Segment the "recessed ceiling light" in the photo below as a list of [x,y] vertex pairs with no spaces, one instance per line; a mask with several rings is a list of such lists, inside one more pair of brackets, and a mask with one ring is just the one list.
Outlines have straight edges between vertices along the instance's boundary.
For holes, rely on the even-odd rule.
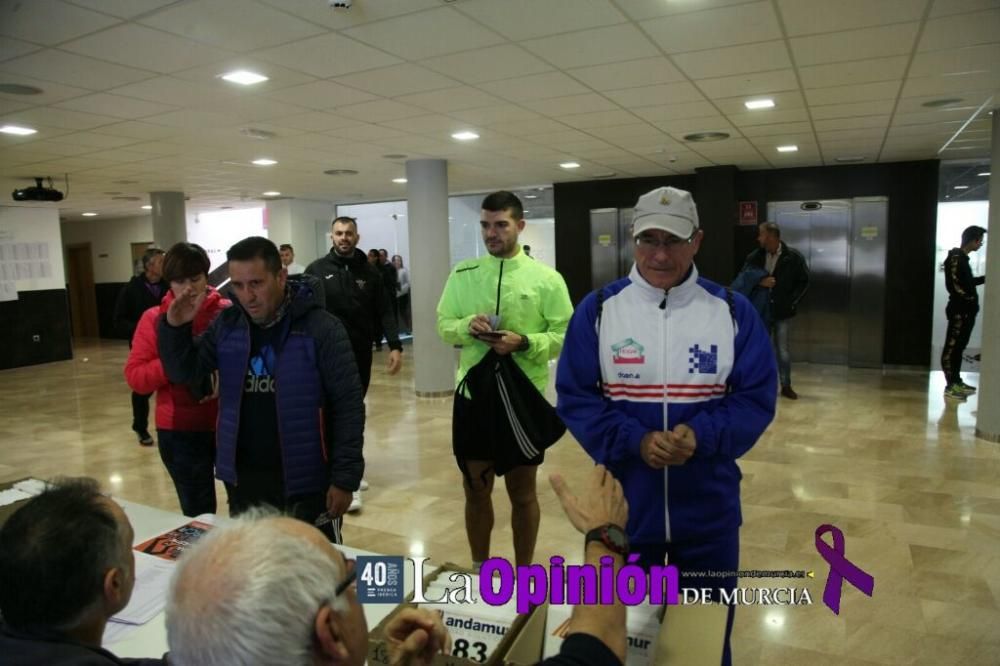
[[260,158],[252,161],[252,164],[260,166],[268,166],[272,165],[277,164],[277,161],[272,159],[266,158]]
[[236,70],[225,74],[221,76],[224,80],[243,85],[251,85],[267,81],[268,77],[246,70]]
[[744,104],[748,110],[755,110],[772,108],[776,105],[773,99],[767,98],[768,99],[747,100]]
[[969,185],[957,185],[953,187],[956,190],[964,190],[969,189]]
[[776,148],[778,152],[784,153],[793,152],[797,152],[799,148],[795,145],[785,145],[783,146],[779,146]]
[[835,162],[846,163],[851,163],[860,162],[865,160],[865,156],[846,156],[844,157],[839,157],[835,158]]
[[471,141],[480,138],[479,135],[474,132],[468,131],[464,131],[460,132],[454,133],[450,136],[456,140],[465,141]]
[[282,195],[281,194],[281,192],[277,191],[266,191],[262,193],[262,196],[270,197],[274,197]]
[[932,100],[922,103],[922,106],[928,108],[937,108],[954,105],[964,101],[963,98],[940,98],[938,99]]
[[81,214],[83,215],[81,216],[88,217],[93,217],[99,215],[95,212],[85,212]]
[[0,86],[0,93],[19,95],[36,95],[44,92],[42,89],[34,86],[20,84],[2,83]]
[[405,184],[408,182],[406,178],[395,178],[391,180],[393,181],[391,182],[398,184]]
[[4,125],[0,127],[0,132],[13,135],[23,136],[35,134],[38,131],[32,128],[15,125]]
[[724,132],[699,132],[688,134],[683,137],[685,141],[694,142],[701,142],[718,141],[728,139],[730,135]]
[[357,170],[349,169],[330,169],[322,171],[324,174],[333,176],[352,175],[356,175],[359,173]]
[[144,210],[150,210],[152,209],[152,205],[143,205],[141,208]]
[[536,199],[538,195],[528,194],[523,196],[526,199]]
[[982,177],[989,177],[991,174],[992,173],[988,171],[986,172],[982,172],[977,174],[977,176]]
[[578,162],[564,162],[559,164],[560,167],[564,169],[575,169],[581,166]]

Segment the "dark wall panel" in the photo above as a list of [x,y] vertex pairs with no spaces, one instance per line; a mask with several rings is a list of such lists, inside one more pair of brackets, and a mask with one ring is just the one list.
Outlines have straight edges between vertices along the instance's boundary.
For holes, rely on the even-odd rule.
[[730,282],[750,250],[756,247],[757,228],[736,226],[738,202],[757,200],[760,220],[765,222],[767,201],[889,196],[889,234],[886,267],[886,291],[884,363],[926,366],[931,342],[933,298],[934,262],[939,161],[923,161],[865,165],[854,165],[741,172],[733,167],[716,167],[698,170],[697,175],[656,177],[558,184],[554,185],[557,268],[565,278],[575,303],[591,290],[590,267],[589,209],[608,207],[632,207],[640,194],[665,184],[689,190],[694,194],[707,236],[696,261],[705,276],[720,282]]
[[126,283],[100,283],[95,285],[99,334],[101,338],[118,339],[127,339],[127,337],[115,329],[113,315],[116,302],[119,294],[124,287]]
[[[21,291],[17,301],[0,302],[0,359],[0,370],[62,360],[72,359],[71,326],[66,290]],[[33,340],[34,334],[39,336],[38,343]]]

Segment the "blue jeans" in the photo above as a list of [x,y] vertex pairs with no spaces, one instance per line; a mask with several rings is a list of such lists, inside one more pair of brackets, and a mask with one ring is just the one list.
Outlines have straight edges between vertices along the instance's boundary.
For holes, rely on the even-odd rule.
[[[666,555],[669,564],[677,566],[679,573],[679,588],[709,588],[713,590],[712,599],[720,602],[719,590],[734,590],[738,587],[736,573],[739,563],[739,527],[707,539],[678,543],[632,544],[630,551],[640,555],[639,565],[648,570],[654,564],[662,565]],[[730,639],[734,618],[734,606],[729,605],[722,659],[722,666],[730,666],[732,662]],[[732,572],[732,576],[714,577],[708,572]]]
[[771,331],[772,341],[775,351],[777,357],[780,382],[782,386],[791,386],[791,359],[788,340],[790,320],[786,319],[773,322],[771,326]]
[[158,445],[160,456],[169,473],[174,484],[182,511],[185,515],[191,517],[206,513],[215,513],[217,507],[214,474],[215,450],[215,432],[189,432],[158,429]]

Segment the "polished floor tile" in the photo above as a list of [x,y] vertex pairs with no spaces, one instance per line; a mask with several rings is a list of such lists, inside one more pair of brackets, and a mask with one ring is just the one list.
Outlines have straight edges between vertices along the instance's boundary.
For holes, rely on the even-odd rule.
[[[835,366],[795,366],[798,401],[780,400],[776,422],[742,461],[744,524],[741,534],[741,569],[813,570],[814,579],[743,578],[741,587],[806,587],[814,604],[802,606],[740,606],[733,636],[735,663],[788,664],[1000,664],[1000,446],[974,438],[977,397],[957,405],[943,401],[941,373],[856,371]],[[130,396],[121,374],[127,348],[123,342],[92,341],[79,345],[72,361],[0,372],[0,481],[25,476],[91,475],[123,498],[178,511],[174,489],[155,449],[138,446],[130,429]],[[451,404],[449,399],[419,400],[413,396],[412,362],[396,377],[387,376],[378,353],[367,403],[366,459],[371,490],[364,493],[364,510],[347,518],[343,533],[351,545],[380,552],[431,556],[436,560],[468,564],[460,474],[450,451]],[[591,462],[569,434],[550,451],[537,479],[543,518],[535,561],[559,554],[578,562],[582,540],[565,518],[545,477],[557,471],[579,488]],[[846,555],[876,578],[872,599],[845,584],[839,617],[821,603],[828,567],[814,547],[814,532],[823,522],[837,525],[846,535]],[[495,489],[494,555],[512,558],[509,504],[501,481]]]

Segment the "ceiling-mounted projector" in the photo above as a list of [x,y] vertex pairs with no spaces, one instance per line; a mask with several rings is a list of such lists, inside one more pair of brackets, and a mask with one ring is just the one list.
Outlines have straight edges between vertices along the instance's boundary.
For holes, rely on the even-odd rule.
[[43,178],[35,178],[36,186],[19,189],[15,189],[12,194],[12,198],[16,201],[31,201],[58,202],[63,200],[64,194],[51,186],[52,181],[49,179],[50,188],[42,185]]

